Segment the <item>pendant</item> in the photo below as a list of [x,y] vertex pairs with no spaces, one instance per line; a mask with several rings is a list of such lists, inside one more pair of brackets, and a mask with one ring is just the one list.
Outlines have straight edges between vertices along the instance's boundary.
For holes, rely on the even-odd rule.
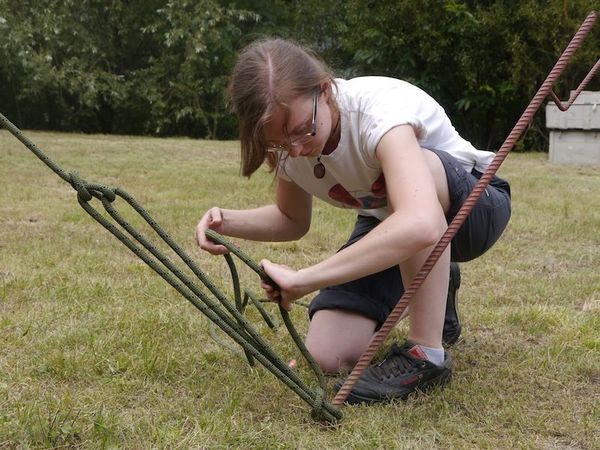
[[317,179],[321,179],[325,176],[326,170],[325,166],[318,160],[317,164],[314,166],[313,171],[314,175]]

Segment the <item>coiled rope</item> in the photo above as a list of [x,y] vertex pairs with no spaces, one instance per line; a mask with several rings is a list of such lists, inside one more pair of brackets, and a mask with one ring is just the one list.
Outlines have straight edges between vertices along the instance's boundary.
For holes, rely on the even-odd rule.
[[412,298],[455,235],[490,182],[500,166],[521,136],[546,97],[550,96],[563,111],[567,109],[600,68],[600,58],[596,63],[577,89],[572,94],[567,102],[562,103],[552,89],[556,81],[572,57],[573,53],[577,50],[597,19],[597,12],[591,11],[541,86],[471,193],[437,244],[380,329],[374,336],[340,389],[332,401],[333,405],[338,406],[344,402],[360,377],[369,365],[378,349],[398,322]]
[[[134,198],[122,189],[87,182],[74,172],[68,173],[52,160],[0,112],[0,124],[18,139],[52,170],[75,189],[79,203],[85,211],[126,246],[240,346],[251,364],[255,359],[312,407],[312,416],[324,422],[335,422],[342,418],[343,413],[325,399],[326,383],[323,373],[306,348],[302,339],[291,322],[288,311],[278,307],[283,321],[292,338],[317,378],[318,387],[311,389],[290,366],[276,354],[243,314],[243,304],[239,280],[233,259],[230,254],[224,255],[232,277],[235,303],[230,301],[201,269]],[[214,298],[206,294],[195,281],[182,271],[171,259],[152,244],[148,238],[133,227],[112,205],[117,197],[121,198],[142,217],[153,230],[176,254],[210,292]],[[270,281],[263,269],[237,247],[214,231],[207,231],[207,237],[224,246],[247,265],[263,279]],[[90,202],[94,198],[100,200],[104,209],[120,227],[118,227],[101,214]],[[256,304],[260,303],[247,292],[245,294]],[[259,310],[264,317],[266,311],[259,306]]]

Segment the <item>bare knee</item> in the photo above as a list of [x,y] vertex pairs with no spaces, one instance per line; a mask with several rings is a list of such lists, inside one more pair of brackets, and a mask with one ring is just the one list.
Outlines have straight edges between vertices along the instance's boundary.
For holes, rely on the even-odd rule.
[[328,353],[321,353],[309,350],[311,354],[321,369],[325,374],[336,374],[342,370],[341,365],[342,362]]
[[316,348],[307,347],[309,352],[321,369],[326,374],[335,374],[344,371],[351,370],[357,362],[360,355],[350,354],[342,354],[334,348],[328,348],[323,346],[319,346]]
[[306,341],[307,348],[317,363],[325,373],[332,374],[351,369],[367,347],[376,327],[376,322],[360,314],[351,311],[341,310],[320,310],[315,313],[311,321]]

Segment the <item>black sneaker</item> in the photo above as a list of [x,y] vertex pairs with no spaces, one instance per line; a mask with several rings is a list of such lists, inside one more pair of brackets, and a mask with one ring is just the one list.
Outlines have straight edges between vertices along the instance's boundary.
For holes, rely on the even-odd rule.
[[[451,358],[446,352],[443,366],[438,366],[422,358],[424,357],[421,349],[408,341],[401,347],[394,344],[382,362],[368,367],[361,376],[345,401],[350,404],[372,403],[395,399],[405,399],[414,391],[424,391],[432,387],[448,383],[451,377]],[[345,380],[337,380],[335,387],[336,391],[340,389]]]
[[450,265],[450,274],[449,285],[443,330],[443,334],[442,341],[445,346],[449,346],[456,343],[461,333],[462,328],[460,322],[457,312],[457,292],[461,283],[461,278],[460,269],[458,263],[452,262]]

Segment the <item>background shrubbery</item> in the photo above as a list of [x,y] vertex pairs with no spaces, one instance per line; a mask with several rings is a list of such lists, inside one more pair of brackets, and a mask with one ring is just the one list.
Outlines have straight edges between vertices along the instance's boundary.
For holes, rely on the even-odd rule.
[[[597,0],[470,0],[421,0],[371,1],[357,0],[299,1],[135,0],[19,0],[0,0],[0,110],[20,127],[69,131],[162,135],[184,135],[217,139],[236,137],[236,122],[227,109],[223,92],[238,49],[260,35],[277,35],[294,38],[320,51],[341,77],[369,74],[389,75],[403,78],[424,88],[445,107],[458,129],[478,147],[495,149],[500,145],[588,12],[597,6]],[[596,60],[600,46],[600,26],[596,26],[561,81],[558,91],[565,98],[570,88],[575,88]],[[542,114],[538,114],[525,141],[525,148],[542,149],[547,148]],[[596,79],[590,89],[599,89]]]

